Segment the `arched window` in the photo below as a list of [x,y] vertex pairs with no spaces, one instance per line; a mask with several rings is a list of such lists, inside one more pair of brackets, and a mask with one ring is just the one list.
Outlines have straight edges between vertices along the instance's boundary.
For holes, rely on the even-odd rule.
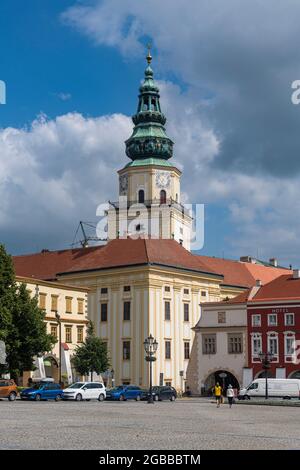
[[161,190],[160,193],[160,204],[166,204],[166,192],[165,190]]
[[138,195],[138,202],[140,203],[144,203],[145,198],[144,194],[144,190],[140,189],[142,190],[139,190]]

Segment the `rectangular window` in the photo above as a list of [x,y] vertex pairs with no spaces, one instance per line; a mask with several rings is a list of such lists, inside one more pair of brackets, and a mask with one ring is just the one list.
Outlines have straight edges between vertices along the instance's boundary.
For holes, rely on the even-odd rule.
[[262,351],[262,340],[261,335],[256,334],[252,336],[252,356],[258,356]]
[[294,313],[286,313],[285,316],[285,326],[294,326]]
[[185,340],[184,345],[184,359],[186,360],[190,358],[190,342],[186,342]]
[[207,296],[207,292],[205,291],[201,291],[201,295],[202,297],[206,297]]
[[57,339],[58,335],[58,329],[57,325],[51,325],[50,329],[50,333],[53,337]]
[[51,295],[51,311],[53,312],[57,312],[58,310],[58,295]]
[[171,359],[171,341],[165,341],[165,359]]
[[261,325],[261,315],[259,314],[254,314],[254,316],[253,314],[251,318],[252,320],[252,327],[260,327]]
[[72,327],[70,326],[66,326],[65,329],[65,342],[68,343],[72,343]]
[[131,290],[131,286],[124,286],[124,292],[130,292]]
[[165,381],[165,386],[171,387],[172,385],[172,381]]
[[189,305],[188,303],[184,303],[184,321],[187,322],[189,321]]
[[72,297],[66,297],[66,313],[72,313]]
[[78,314],[84,314],[84,299],[78,299]]
[[108,288],[104,287],[102,287],[101,290],[101,294],[107,294],[108,292]]
[[130,341],[123,341],[123,360],[130,360]]
[[277,356],[278,354],[278,337],[276,336],[269,336],[268,339],[268,343],[269,345],[268,350],[272,355]]
[[189,295],[189,289],[185,288],[184,291],[184,295]]
[[83,328],[82,326],[78,326],[77,329],[77,343],[83,343]]
[[101,322],[107,322],[108,318],[108,304],[106,303],[101,303],[101,311],[100,316]]
[[219,324],[223,324],[226,323],[226,312],[218,312],[218,322]]
[[228,353],[231,354],[239,354],[243,352],[243,338],[242,334],[228,334]]
[[48,295],[44,293],[40,293],[39,296],[39,308],[43,310],[46,310],[46,295]]
[[165,292],[170,292],[170,286],[165,286]]
[[125,303],[124,301],[123,312],[123,320],[126,321],[130,321],[130,307],[131,303],[127,301]]
[[277,326],[277,314],[268,314],[268,326]]
[[203,335],[202,336],[202,350],[203,354],[216,354],[216,335],[214,334],[205,334]]
[[170,310],[170,303],[169,301],[165,301],[165,319],[166,321],[170,321],[171,317]]
[[294,336],[289,336],[291,337],[286,336],[285,339],[285,355],[287,356],[291,356],[294,354],[295,338]]

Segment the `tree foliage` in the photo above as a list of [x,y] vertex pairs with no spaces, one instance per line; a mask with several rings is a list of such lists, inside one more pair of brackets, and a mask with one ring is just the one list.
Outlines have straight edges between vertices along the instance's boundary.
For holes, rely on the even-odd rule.
[[92,322],[89,322],[86,340],[84,342],[81,346],[77,346],[73,357],[72,362],[77,372],[81,375],[87,375],[91,374],[91,378],[93,376],[93,372],[100,374],[106,371],[110,367],[108,353],[106,345],[100,338],[95,336],[94,327]]
[[0,338],[5,342],[7,354],[5,372],[9,372],[13,378],[17,379],[25,370],[34,370],[34,356],[50,351],[56,340],[51,335],[47,334],[45,321],[44,323],[45,314],[38,306],[38,301],[37,297],[31,298],[29,293],[24,283],[20,284],[16,282],[12,259],[6,252],[4,246],[0,245]]

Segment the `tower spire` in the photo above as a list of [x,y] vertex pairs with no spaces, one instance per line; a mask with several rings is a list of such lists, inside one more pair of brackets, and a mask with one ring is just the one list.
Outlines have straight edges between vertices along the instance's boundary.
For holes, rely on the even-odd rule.
[[167,160],[172,157],[173,149],[173,143],[166,133],[164,126],[166,122],[166,118],[161,111],[159,89],[156,85],[153,78],[153,71],[150,65],[152,61],[151,50],[151,44],[147,45],[148,52],[146,57],[147,65],[145,72],[144,81],[140,87],[139,92],[140,90],[137,112],[132,118],[134,125],[133,133],[129,139],[125,142],[126,146],[126,154],[132,160],[156,159],[163,160]]
[[146,59],[149,66],[152,60],[151,52],[150,52],[152,47],[151,43],[148,43],[147,45],[148,53],[146,57]]

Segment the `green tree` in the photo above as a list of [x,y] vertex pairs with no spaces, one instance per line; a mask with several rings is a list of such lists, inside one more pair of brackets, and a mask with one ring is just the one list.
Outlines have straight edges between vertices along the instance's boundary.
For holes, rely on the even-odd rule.
[[13,302],[16,290],[15,276],[14,274],[13,263],[11,257],[7,254],[3,245],[0,245],[0,340],[6,341],[7,336],[12,322],[11,309]]
[[72,362],[77,372],[81,375],[86,375],[91,374],[91,380],[93,380],[93,373],[95,372],[98,374],[105,372],[110,366],[107,348],[105,343],[99,338],[95,336],[94,327],[92,322],[89,322],[86,340],[82,345],[77,347],[73,356]]
[[0,373],[9,372],[12,378],[17,379],[26,370],[34,370],[34,356],[45,353],[51,349],[56,340],[46,332],[46,325],[44,321],[45,313],[38,306],[38,302],[37,298],[31,298],[25,284],[19,284],[16,282],[12,259],[6,252],[4,246],[0,244],[0,338],[6,343],[7,365]]

